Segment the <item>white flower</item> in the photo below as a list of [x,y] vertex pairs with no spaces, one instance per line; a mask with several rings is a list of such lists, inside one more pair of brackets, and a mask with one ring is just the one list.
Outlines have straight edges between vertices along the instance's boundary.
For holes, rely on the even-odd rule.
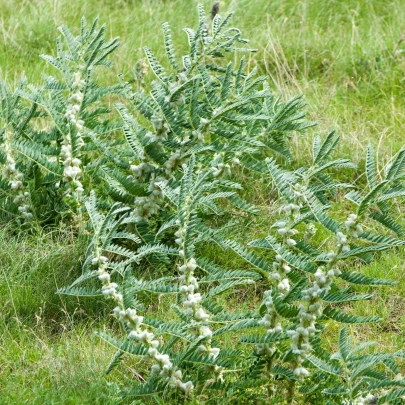
[[152,347],[148,349],[148,355],[151,357],[155,357],[158,353],[157,349],[156,348],[152,348]]
[[66,178],[69,178],[74,179],[81,173],[81,169],[79,167],[69,166],[64,169],[64,174]]
[[98,276],[99,280],[103,282],[105,281],[109,282],[110,280],[110,274],[106,272],[102,274],[101,274]]
[[103,288],[102,291],[103,295],[107,297],[111,296],[115,296],[114,295],[116,292],[114,288]]
[[205,321],[209,319],[209,315],[205,312],[203,308],[199,308],[196,312],[194,316],[195,320],[200,321]]
[[294,204],[290,204],[290,207],[291,211],[295,212],[299,212],[301,207],[298,205]]
[[194,271],[197,267],[196,259],[192,258],[188,261],[187,266],[190,271]]
[[166,354],[158,354],[156,357],[156,359],[161,365],[166,366],[172,367],[172,364],[170,360],[168,355]]
[[188,393],[194,389],[193,383],[190,381],[185,382],[187,383],[182,383],[178,386],[186,393]]
[[259,321],[258,320],[258,324],[261,326],[265,326],[263,327],[268,328],[271,326],[271,318],[270,314],[265,314],[263,318]]
[[73,158],[72,161],[72,166],[77,167],[81,164],[81,160],[77,158]]
[[282,220],[280,220],[276,222],[272,227],[284,228],[286,226],[287,222]]
[[355,225],[355,222],[351,220],[348,220],[344,222],[345,225],[347,229],[349,229]]
[[212,336],[212,332],[208,326],[201,326],[199,329],[200,336],[203,337],[211,338]]
[[220,351],[220,349],[218,348],[211,348],[210,350],[209,348],[209,353],[210,357],[212,357],[214,359],[219,355]]
[[199,286],[196,278],[192,276],[189,279],[189,283],[193,285],[195,289],[198,289]]
[[336,235],[338,239],[339,243],[343,245],[347,243],[347,238],[343,233],[339,231],[339,232],[336,233]]
[[288,273],[291,271],[291,267],[287,264],[284,264],[282,267],[285,272]]
[[185,307],[194,307],[198,304],[200,303],[202,298],[200,293],[195,293],[197,294],[189,294],[187,298],[183,303]]
[[321,268],[318,268],[314,275],[315,278],[321,285],[326,283],[326,278],[324,273]]
[[279,230],[278,228],[278,233],[282,236],[283,236],[287,233],[287,229],[285,228],[280,228]]
[[159,364],[153,364],[151,368],[151,373],[156,374],[160,372],[161,368]]
[[293,372],[296,377],[304,376],[308,376],[310,374],[308,370],[301,366],[298,366]]
[[289,291],[290,287],[289,282],[289,280],[285,278],[285,279],[282,280],[278,285],[278,289],[282,291]]
[[292,247],[296,245],[297,243],[294,239],[288,238],[286,241],[287,245],[290,247]]
[[[185,285],[181,285],[179,291],[182,293],[193,293],[194,289],[194,287],[192,284],[191,286]],[[191,287],[191,292],[189,288],[189,287]]]
[[22,187],[22,182],[19,180],[11,180],[9,183],[11,187],[11,189],[13,189],[14,190],[19,188]]

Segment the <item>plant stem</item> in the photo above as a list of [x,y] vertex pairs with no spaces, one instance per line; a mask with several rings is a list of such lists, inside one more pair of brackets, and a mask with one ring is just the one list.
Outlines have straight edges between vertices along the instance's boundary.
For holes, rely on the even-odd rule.
[[296,383],[295,380],[290,380],[287,391],[287,404],[291,405],[294,403],[295,389],[296,385],[294,384]]

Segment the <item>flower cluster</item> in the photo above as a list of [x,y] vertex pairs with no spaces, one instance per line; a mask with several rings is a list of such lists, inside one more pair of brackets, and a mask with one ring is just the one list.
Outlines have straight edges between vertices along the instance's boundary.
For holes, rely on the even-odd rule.
[[[79,179],[80,179],[82,171],[80,167],[81,161],[78,157],[74,157],[73,153],[72,136],[71,130],[64,134],[60,154],[61,161],[64,167],[63,178],[65,182],[69,183],[71,190],[80,195],[84,191],[83,186]],[[69,103],[64,117],[68,121],[69,125],[76,130],[76,138],[78,142],[78,146],[82,147],[84,143],[81,135],[84,128],[84,121],[79,119],[79,114],[82,102],[84,97],[82,91],[86,84],[84,80],[82,80],[79,72],[73,73],[72,89],[75,91],[69,99]]]
[[[224,153],[217,153],[213,156],[213,160],[212,163],[213,167],[212,172],[214,177],[218,177],[229,176],[231,175],[231,166],[229,163],[225,163],[225,157]],[[235,165],[240,163],[239,159],[235,158],[234,159],[231,163]]]
[[150,132],[147,135],[149,138],[151,142],[159,142],[167,140],[168,127],[166,123],[161,118],[154,116],[152,116],[151,120],[155,131],[154,133]]
[[[259,322],[258,320],[258,325],[265,327],[267,330],[267,334],[279,333],[283,331],[283,328],[280,322],[278,322],[278,316],[276,311],[274,307],[272,293],[273,295],[273,290],[268,290],[264,292],[265,298],[263,304],[266,306],[267,312]],[[257,354],[266,355],[271,356],[274,352],[274,345],[267,343],[257,344]]]
[[[316,333],[315,323],[318,318],[322,316],[322,297],[330,291],[332,281],[335,277],[340,275],[341,271],[335,267],[336,262],[339,254],[351,250],[346,235],[339,231],[336,233],[337,243],[337,251],[330,251],[327,255],[329,261],[326,266],[319,267],[314,274],[314,279],[310,287],[302,291],[302,298],[303,302],[299,305],[299,322],[296,328],[286,332],[291,340],[291,348],[293,353],[297,355],[297,364],[294,373],[296,377],[307,376],[309,373],[302,365],[307,355],[311,350],[310,340]],[[345,224],[346,228],[350,233],[351,236],[356,237],[362,232],[361,226],[357,224],[357,215],[351,214]]]
[[229,176],[231,173],[231,168],[229,164],[219,163],[213,170],[213,176],[216,177],[225,176]]
[[180,150],[176,150],[168,159],[165,163],[164,166],[165,173],[168,175],[172,175],[172,174],[175,169],[182,161],[182,151]]
[[[148,196],[138,197],[134,200],[135,210],[135,215],[138,221],[145,221],[152,215],[158,212],[159,208],[159,204],[163,196],[161,189],[157,185],[158,182],[166,182],[166,179],[160,176],[155,178],[152,174],[148,189],[150,193]],[[139,164],[131,164],[130,168],[132,173],[131,179],[140,183],[145,182],[145,178],[157,168],[153,165],[142,160]]]
[[274,281],[278,283],[277,286],[278,291],[282,296],[290,290],[289,278],[288,280],[287,274],[291,271],[291,267],[289,265],[280,255],[276,255],[275,259],[273,263],[273,267],[274,271],[271,273],[271,277]]
[[15,197],[12,202],[18,206],[18,210],[21,214],[23,218],[28,219],[32,219],[33,217],[30,199],[30,195],[28,191],[24,191],[24,184],[23,186],[24,175],[16,167],[16,162],[13,156],[11,145],[12,139],[12,131],[5,131],[4,135],[3,150],[6,156],[6,164],[3,169],[3,176],[7,179],[11,189],[16,193]]
[[346,229],[350,236],[357,238],[362,232],[363,234],[363,228],[358,223],[358,219],[357,215],[352,213],[345,222],[344,224],[345,224]]
[[151,171],[152,167],[152,166],[145,162],[142,162],[137,165],[131,164],[130,168],[133,175],[136,180],[138,180],[145,176],[145,175]]
[[[181,275],[179,276],[180,292],[185,298],[183,302],[184,309],[184,313],[190,316],[197,323],[195,330],[198,339],[204,340],[204,344],[202,344],[197,348],[201,352],[207,353],[210,357],[215,358],[218,356],[220,349],[211,347],[212,332],[208,325],[200,324],[208,322],[210,316],[201,305],[202,298],[200,293],[196,292],[199,287],[198,281],[194,275],[194,272],[197,268],[197,264],[194,258],[186,259],[184,249],[179,249],[179,255],[182,260],[182,263],[178,269]],[[176,239],[175,241],[181,248],[184,243],[184,230],[180,227],[179,230],[175,232]]]
[[110,273],[107,271],[108,267],[108,258],[104,256],[100,255],[96,255],[92,260],[92,265],[96,266],[98,267],[97,272],[99,280],[102,282],[102,291],[103,295],[107,298],[111,298],[118,302],[122,302],[122,295],[117,291],[118,285],[115,283],[111,282]]
[[[276,288],[264,292],[264,304],[267,311],[258,324],[266,328],[268,335],[282,332],[283,328],[280,322],[278,322],[278,315],[273,303],[273,295],[277,295],[284,296],[290,289],[290,282],[288,276],[291,270],[291,268],[287,261],[285,261],[281,255],[277,254],[273,263],[273,271],[270,275],[270,280],[274,283]],[[277,233],[281,236],[288,247],[293,247],[297,244],[293,237],[298,234],[297,230],[291,227],[293,220],[299,213],[302,206],[301,199],[303,195],[299,191],[293,192],[293,202],[287,204],[282,207],[282,211],[289,216],[285,219],[279,220],[272,226],[277,229]],[[257,346],[258,353],[271,355],[274,351],[274,345],[265,343]]]
[[316,320],[322,315],[322,310],[321,297],[325,294],[329,292],[332,281],[334,277],[340,274],[340,270],[336,269],[329,269],[327,272],[324,267],[319,267],[314,274],[314,281],[310,287],[302,291],[302,295],[303,302],[299,306],[299,322],[296,328],[286,331],[291,340],[291,348],[293,353],[297,355],[297,365],[294,371],[295,377],[306,376],[310,373],[302,365],[307,355],[311,350],[310,340],[317,332],[315,325]]
[[182,378],[182,374],[181,370],[177,370],[171,361],[168,355],[161,353],[158,349],[160,342],[156,339],[154,334],[143,327],[143,316],[138,315],[136,309],[130,308],[125,309],[122,294],[118,292],[118,287],[117,283],[112,282],[108,270],[108,258],[96,253],[96,257],[93,257],[92,264],[98,267],[97,272],[99,280],[102,282],[102,292],[105,297],[114,300],[117,305],[114,309],[114,314],[119,320],[127,325],[130,330],[128,334],[128,338],[132,339],[136,342],[141,343],[148,347],[148,350],[146,358],[152,360],[153,364],[151,369],[152,373],[157,374],[165,381],[167,381],[171,388],[178,388],[187,393],[193,390],[193,383],[190,381],[184,382]]
[[267,333],[270,334],[282,332],[283,328],[279,322],[276,322],[277,318],[276,312],[274,308],[273,299],[271,295],[272,291],[269,290],[264,292],[265,298],[264,303],[267,309],[267,313],[264,316],[258,323],[258,324],[267,328]]
[[376,402],[377,398],[373,395],[371,394],[367,394],[365,398],[361,396],[357,398],[353,401],[345,401],[344,400],[343,405],[369,405],[376,404]]
[[160,204],[162,200],[163,194],[161,188],[156,184],[160,182],[165,183],[168,181],[164,178],[159,176],[156,178],[152,178],[149,184],[148,191],[151,193],[147,196],[143,197],[137,197],[134,202],[135,206],[135,215],[137,221],[145,221],[151,216],[155,214],[159,211]]
[[[322,316],[322,297],[330,291],[332,280],[342,272],[334,266],[339,254],[350,250],[346,235],[339,231],[336,235],[337,239],[337,252],[331,251],[327,256],[329,261],[326,266],[319,267],[314,274],[314,278],[310,286],[302,291],[302,302],[299,306],[299,321],[296,326],[286,331],[291,341],[290,347],[296,358],[294,373],[296,377],[309,375],[309,371],[302,365],[311,349],[310,339],[317,333],[315,325],[318,318]],[[268,334],[283,332],[283,328],[278,320],[278,316],[273,303],[274,299],[277,295],[284,296],[290,289],[288,274],[291,270],[290,266],[281,255],[276,255],[273,265],[273,271],[270,275],[270,280],[274,282],[275,288],[265,292],[264,304],[266,308],[266,313],[258,323],[267,329]],[[288,218],[277,221],[273,226],[282,238],[286,247],[293,248],[297,243],[294,237],[298,234],[297,230],[292,228],[294,218],[298,217],[303,204],[301,191],[293,191],[293,201],[282,207],[282,211],[286,213]],[[345,224],[350,236],[357,237],[362,231],[361,226],[357,224],[357,218],[356,214],[351,214]],[[263,344],[258,347],[260,354],[273,354],[274,346],[270,344]],[[311,230],[312,235],[315,230]]]

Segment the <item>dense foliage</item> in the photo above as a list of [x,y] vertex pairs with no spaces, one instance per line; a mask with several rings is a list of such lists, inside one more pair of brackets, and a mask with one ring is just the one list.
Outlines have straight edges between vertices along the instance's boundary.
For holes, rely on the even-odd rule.
[[[26,226],[35,223],[49,225],[68,220],[81,232],[92,232],[82,274],[71,286],[60,289],[58,293],[79,296],[103,296],[112,302],[114,315],[122,325],[120,337],[100,333],[117,351],[107,371],[111,372],[128,354],[140,358],[139,371],[145,383],[135,383],[121,394],[125,397],[148,399],[154,395],[171,403],[184,400],[197,403],[309,403],[350,404],[401,403],[405,388],[397,363],[405,352],[381,353],[369,341],[353,347],[345,326],[336,335],[337,352],[331,354],[323,338],[326,328],[333,322],[348,324],[375,322],[380,318],[353,314],[350,302],[373,299],[370,288],[363,294],[360,286],[389,286],[392,281],[367,277],[361,273],[361,264],[371,262],[378,252],[403,246],[401,225],[395,222],[393,201],[404,196],[405,149],[400,150],[380,176],[371,145],[367,151],[365,171],[368,186],[358,190],[353,182],[341,183],[336,180],[336,170],[352,171],[356,166],[347,159],[334,157],[340,139],[333,133],[314,139],[312,158],[306,166],[296,167],[289,145],[291,138],[315,124],[305,120],[301,96],[284,102],[272,92],[268,78],[246,70],[245,57],[237,63],[222,63],[228,53],[251,52],[239,29],[230,27],[231,15],[222,19],[214,6],[209,24],[201,6],[197,29],[185,29],[189,45],[188,53],[179,58],[175,52],[168,24],[163,25],[167,63],[158,62],[151,49],[145,48],[146,58],[157,79],[149,86],[143,82],[144,63],[137,63],[136,90],[123,78],[114,86],[98,85],[97,69],[111,66],[108,57],[118,45],[118,40],[104,41],[104,27],[97,29],[97,20],[88,28],[84,18],[78,37],[62,26],[55,57],[43,56],[59,72],[57,77],[45,76],[42,87],[29,86],[24,80],[14,92],[1,82],[1,206],[6,218],[13,218]],[[271,184],[279,219],[255,241],[244,240],[243,223],[234,219],[262,214],[248,201],[242,199],[242,191],[254,180]],[[223,298],[234,292],[255,287],[259,301],[247,312],[229,308]],[[232,251],[241,260],[238,268],[226,268],[206,254],[211,249]],[[229,228],[242,227],[240,240],[229,240]],[[339,209],[344,203],[352,212],[346,219]],[[173,312],[170,319],[163,314]]]

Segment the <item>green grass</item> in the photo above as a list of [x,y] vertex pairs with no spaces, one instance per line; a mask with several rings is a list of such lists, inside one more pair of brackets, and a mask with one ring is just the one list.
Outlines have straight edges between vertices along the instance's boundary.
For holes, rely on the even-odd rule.
[[[405,100],[403,96],[405,71],[405,44],[403,36],[405,10],[400,0],[326,0],[301,1],[289,0],[236,0],[223,2],[223,12],[232,10],[236,12],[234,21],[259,52],[248,57],[250,68],[256,65],[272,78],[274,91],[286,98],[302,92],[308,102],[308,116],[320,125],[305,138],[299,136],[293,140],[298,160],[306,160],[310,149],[312,134],[336,129],[341,137],[341,153],[363,165],[366,145],[371,142],[379,154],[380,169],[405,142]],[[61,298],[53,293],[57,288],[70,283],[80,272],[80,260],[86,242],[74,239],[68,231],[40,232],[24,236],[13,236],[8,226],[0,231],[0,404],[107,404],[116,402],[108,396],[117,390],[116,382],[134,374],[135,367],[128,363],[109,377],[102,374],[113,351],[93,335],[93,331],[111,326],[107,305],[103,301]],[[158,34],[162,21],[171,22],[175,45],[184,47],[186,38],[181,28],[195,25],[197,17],[194,11],[197,1],[185,0],[98,0],[70,1],[62,0],[16,1],[2,0],[0,14],[0,76],[14,83],[24,73],[32,83],[39,83],[46,64],[37,56],[42,53],[53,53],[58,26],[63,23],[78,30],[80,17],[84,14],[89,21],[98,15],[110,36],[121,36],[122,45],[117,52],[113,74],[109,74],[105,80],[113,80],[113,75],[123,73],[126,79],[131,79],[136,61],[143,57],[142,47],[148,45],[158,56],[162,54],[162,35]],[[358,328],[356,338],[377,340],[382,347],[394,350],[403,347],[405,319],[404,286],[402,250],[382,255],[378,261],[363,270],[371,276],[393,278],[399,282],[394,288],[373,289],[373,303],[358,303],[353,308],[360,314],[378,314],[385,318],[380,324]],[[271,199],[266,188],[258,184],[246,191],[262,209],[263,216],[250,222],[250,239],[265,235],[272,220]],[[251,302],[255,295],[252,289],[247,296],[240,292],[229,297],[230,306]],[[222,264],[234,263],[235,257],[225,256]],[[202,1],[208,8],[212,2]]]
[[[400,0],[375,0],[371,1],[341,0],[287,1],[235,0],[223,2],[223,12],[235,11],[234,21],[259,52],[250,57],[250,66],[257,65],[274,79],[274,89],[287,97],[302,92],[309,103],[310,117],[319,121],[320,131],[336,128],[345,140],[345,146],[355,158],[361,158],[368,142],[372,142],[381,152],[382,160],[399,147],[404,129],[403,113],[405,100],[402,94],[405,65],[405,43],[403,39],[403,25],[405,11]],[[163,21],[171,22],[175,44],[185,45],[186,38],[181,28],[195,24],[197,16],[194,10],[198,1],[192,0],[125,0],[116,1],[106,0],[85,0],[72,6],[72,1],[50,0],[16,2],[9,0],[2,0],[0,26],[0,72],[11,81],[17,79],[24,73],[31,81],[38,82],[46,64],[38,58],[39,53],[53,53],[58,26],[64,24],[78,28],[81,15],[85,15],[90,20],[99,15],[101,23],[106,23],[109,36],[120,36],[122,44],[115,61],[115,73],[123,73],[129,80],[137,60],[143,57],[142,47],[147,45],[158,55],[163,53],[160,26]],[[200,1],[209,8],[212,1]]]
[[84,245],[74,240],[68,232],[18,237],[12,235],[10,229],[3,229],[0,234],[0,261],[1,265],[0,282],[0,404],[48,404],[107,403],[107,386],[102,378],[107,359],[106,353],[112,353],[92,332],[97,328],[102,328],[96,323],[103,314],[103,303],[93,301],[80,303],[73,299],[64,299],[54,293],[57,288],[67,283],[80,273],[80,253]]

